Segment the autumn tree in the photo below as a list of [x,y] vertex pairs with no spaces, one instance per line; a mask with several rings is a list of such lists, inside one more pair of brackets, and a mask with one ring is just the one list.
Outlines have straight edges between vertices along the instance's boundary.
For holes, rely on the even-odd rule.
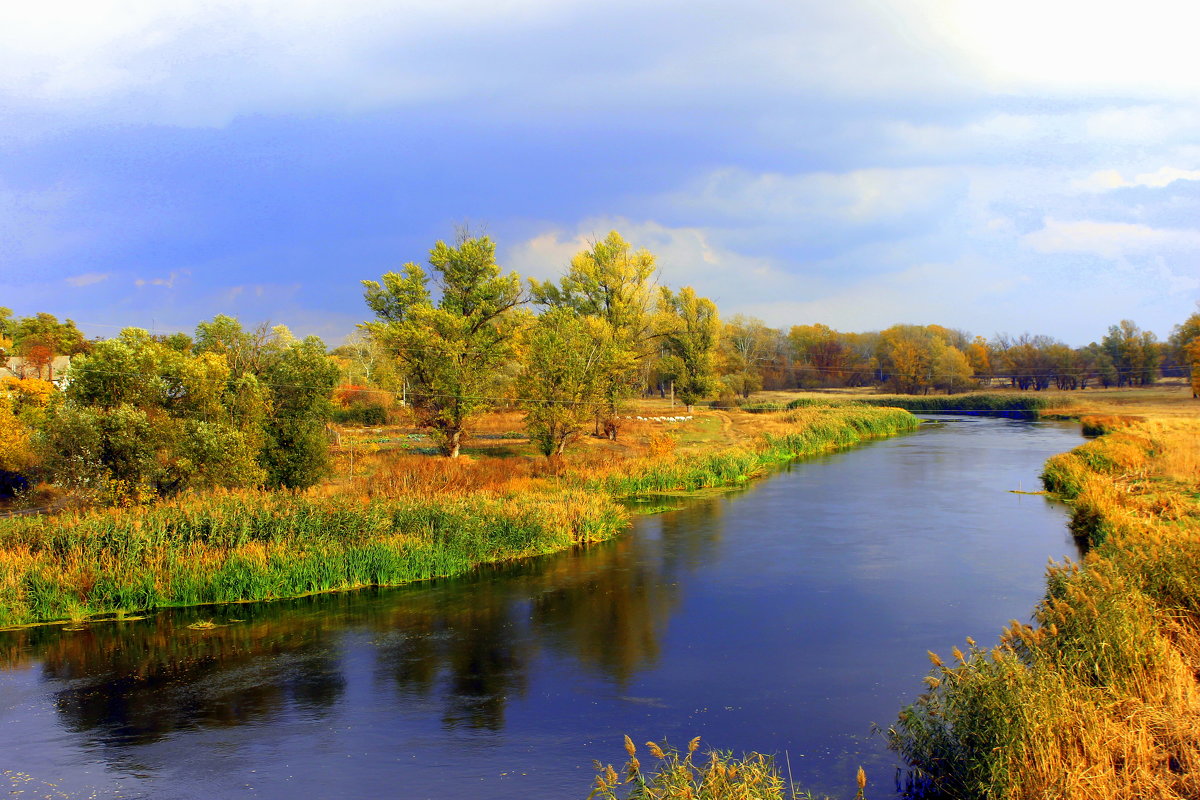
[[715,359],[721,328],[716,306],[711,300],[697,296],[692,287],[685,287],[676,294],[666,287],[661,287],[655,321],[657,331],[669,348],[677,394],[689,410],[702,398],[711,394],[716,387]]
[[742,315],[736,315],[724,324],[720,347],[723,379],[732,391],[746,398],[763,387],[763,371],[765,366],[775,358],[779,350],[779,332],[767,326],[762,320]]
[[986,339],[981,336],[975,336],[964,351],[974,376],[981,381],[990,379],[992,375],[992,351]]
[[881,332],[878,354],[880,362],[889,382],[896,391],[909,394],[927,393],[933,385],[934,363],[938,349],[935,343],[939,341],[934,333],[923,326],[911,325],[895,325]]
[[798,376],[797,385],[802,387],[811,386],[832,386],[855,385],[873,368],[874,358],[870,353],[875,348],[869,343],[865,349],[858,347],[862,335],[841,333],[823,324],[817,324],[793,326],[788,333],[787,340],[795,359]]
[[52,357],[62,355],[73,356],[88,350],[88,343],[73,321],[69,319],[60,322],[55,315],[43,312],[32,316],[9,321],[7,325],[15,352],[23,357],[26,351],[35,347],[47,348],[51,352]]
[[1193,398],[1200,398],[1200,336],[1190,339],[1183,349],[1190,371],[1190,384],[1193,394]]
[[956,347],[939,340],[934,346],[933,367],[933,386],[948,393],[964,392],[975,383],[973,371],[967,357]]
[[619,346],[607,322],[600,317],[582,315],[569,307],[552,308],[541,314],[527,332],[522,369],[517,380],[518,400],[526,412],[526,425],[531,439],[546,457],[561,455],[569,444],[578,438],[609,400],[610,375],[613,364],[620,361]]
[[568,308],[585,317],[592,317],[605,321],[613,360],[605,380],[605,399],[598,409],[597,428],[603,427],[614,439],[619,429],[619,411],[623,402],[638,394],[644,383],[642,367],[654,350],[651,307],[655,257],[645,249],[636,250],[614,230],[608,236],[573,256],[567,274],[559,282],[530,280],[533,303],[550,308]]
[[364,327],[392,352],[409,387],[408,399],[419,425],[429,430],[442,454],[457,458],[472,421],[495,403],[503,368],[513,355],[514,339],[525,321],[513,311],[523,302],[520,280],[515,271],[503,276],[495,258],[495,245],[489,237],[473,237],[463,230],[453,246],[439,240],[430,252],[429,262],[438,276],[435,283],[441,297],[435,302],[429,288],[429,276],[417,263],[406,263],[401,272],[386,272],[381,281],[363,281],[366,302],[378,318]]
[[1180,372],[1184,375],[1190,375],[1194,382],[1196,375],[1196,363],[1189,348],[1192,343],[1200,339],[1200,310],[1189,316],[1184,322],[1175,326],[1169,338],[1168,343],[1170,358],[1180,368]]

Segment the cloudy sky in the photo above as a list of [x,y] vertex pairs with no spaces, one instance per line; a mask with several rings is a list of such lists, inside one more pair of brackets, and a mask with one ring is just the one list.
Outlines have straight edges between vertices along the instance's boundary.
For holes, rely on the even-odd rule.
[[930,0],[579,2],[575,0],[85,0],[0,3],[0,303],[23,315],[43,310],[76,319],[90,335],[111,335],[122,325],[182,331],[219,312],[283,324],[337,343],[367,314],[358,282],[417,259],[464,220],[497,240],[503,266],[540,278],[560,273],[573,251],[613,228],[658,255],[661,282],[711,296],[725,314],[753,314],[776,326],[820,322],[848,331],[931,321],[981,334],[1034,332],[1084,345],[1123,317],[1165,337],[1200,300],[1200,49],[1194,46],[1200,7],[1186,2],[941,2]]

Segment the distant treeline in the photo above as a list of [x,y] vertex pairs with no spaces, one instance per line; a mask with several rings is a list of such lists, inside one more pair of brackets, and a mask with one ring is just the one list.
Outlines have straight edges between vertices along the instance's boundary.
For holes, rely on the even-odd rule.
[[1192,358],[1186,346],[1200,335],[1200,312],[1176,327],[1166,343],[1127,319],[1109,327],[1099,341],[1077,348],[1045,335],[996,336],[990,339],[936,325],[895,325],[884,330],[864,333],[840,332],[821,324],[797,325],[786,331],[769,327],[760,321],[736,316],[726,323],[722,346],[723,383],[727,392],[745,397],[757,389],[804,389],[870,386],[903,394],[954,393],[978,388],[1005,387],[1022,390],[1072,390],[1100,387],[1142,386],[1154,383],[1160,377],[1187,377]]
[[120,502],[196,488],[251,486],[301,488],[329,474],[330,424],[376,425],[401,419],[426,431],[443,455],[457,457],[481,414],[499,407],[522,410],[529,439],[549,458],[557,458],[585,434],[617,438],[628,402],[642,395],[672,396],[688,406],[712,397],[731,405],[759,390],[874,386],[885,392],[925,395],[997,387],[1030,390],[1144,386],[1163,376],[1200,375],[1200,312],[1179,324],[1165,343],[1127,319],[1111,326],[1099,341],[1077,348],[1043,335],[981,337],[936,325],[897,325],[871,333],[840,332],[819,323],[782,330],[741,314],[722,321],[715,304],[686,286],[677,291],[655,284],[655,255],[633,247],[615,231],[574,255],[558,282],[525,280],[496,263],[494,241],[463,230],[451,244],[439,240],[427,255],[431,273],[415,263],[363,283],[365,304],[373,315],[347,343],[330,352],[316,336],[298,340],[284,326],[249,328],[221,314],[187,334],[154,335],[133,327],[108,340],[87,340],[71,320],[61,322],[49,312],[21,318],[0,309],[0,495],[23,491],[33,481],[46,481]]

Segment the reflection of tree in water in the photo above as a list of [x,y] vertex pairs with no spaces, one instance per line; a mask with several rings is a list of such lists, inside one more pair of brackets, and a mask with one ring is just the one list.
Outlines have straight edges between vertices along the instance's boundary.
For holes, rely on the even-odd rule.
[[[525,692],[530,666],[543,645],[624,685],[658,658],[659,642],[678,603],[678,578],[712,559],[721,528],[713,522],[723,503],[715,500],[644,521],[644,531],[587,549],[510,566],[481,570],[478,576],[395,590],[364,590],[269,603],[175,610],[144,621],[96,623],[78,632],[47,626],[0,633],[0,669],[20,669],[40,660],[43,677],[52,684],[57,707],[72,729],[103,743],[149,743],[178,730],[267,722],[288,709],[320,714],[337,704],[347,685],[341,670],[343,631],[356,629],[374,632],[375,676],[410,698],[438,698],[444,727],[500,730],[509,697]],[[213,619],[219,626],[205,630],[188,629],[190,624]]]
[[[721,529],[710,521],[721,509],[721,502],[693,502],[683,509],[643,521],[647,529],[636,535],[622,537],[578,558],[557,560],[547,571],[547,580],[533,594],[532,621],[549,645],[578,659],[583,665],[597,670],[623,686],[640,670],[658,661],[659,642],[678,603],[678,576],[712,559]],[[649,529],[657,526],[657,537]]]
[[442,717],[444,726],[496,730],[502,728],[507,696],[524,692],[532,647],[527,631],[520,629],[516,611],[522,594],[510,580],[456,581],[442,591],[424,591],[407,603],[398,594],[389,609],[372,620],[372,627],[386,632],[376,640],[376,677],[387,680],[408,696],[442,695],[444,702]]
[[[212,609],[192,609],[162,615],[153,623],[103,623],[73,632],[45,626],[4,634],[23,641],[21,647],[41,657],[43,678],[58,685],[53,694],[58,710],[74,730],[90,733],[103,743],[146,743],[183,728],[229,726],[267,719],[289,705],[319,714],[336,704],[346,684],[328,644],[330,631],[314,627],[280,631],[277,619],[255,620],[204,630],[188,629],[188,625],[212,616]],[[251,614],[245,605],[236,610]]]

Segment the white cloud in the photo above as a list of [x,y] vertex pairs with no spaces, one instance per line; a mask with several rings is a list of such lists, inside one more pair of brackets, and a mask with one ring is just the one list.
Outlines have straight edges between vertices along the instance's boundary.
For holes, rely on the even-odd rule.
[[107,280],[112,277],[112,273],[101,273],[91,272],[65,278],[65,282],[72,287],[81,288],[97,284]]
[[1165,166],[1156,171],[1136,174],[1132,179],[1126,179],[1119,170],[1113,169],[1094,172],[1086,178],[1072,183],[1075,188],[1085,191],[1106,191],[1119,188],[1144,187],[1153,188],[1163,188],[1177,181],[1200,181],[1200,170],[1188,170]]
[[753,173],[742,169],[728,168],[714,171],[667,198],[668,202],[680,209],[720,214],[724,218],[783,221],[805,227],[833,222],[853,226],[886,223],[922,215],[965,191],[965,180],[960,171],[946,168],[918,168],[862,169],[842,173],[816,172],[801,174]]
[[1054,91],[1107,96],[1168,95],[1191,98],[1200,86],[1200,51],[1194,45],[1194,32],[1200,25],[1200,6],[1169,0],[1143,0],[1134,6],[1123,0],[1064,0],[1048,3],[1037,0],[1009,0],[1003,3],[945,1],[922,5],[925,11],[937,13],[932,23],[945,33],[947,46],[961,48],[997,89]]
[[1160,229],[1141,224],[1087,220],[1069,221],[1047,218],[1043,228],[1022,237],[1025,244],[1040,253],[1086,253],[1112,259],[1135,255],[1155,254],[1163,251],[1200,250],[1200,230]]
[[158,286],[173,289],[180,278],[191,274],[191,271],[187,269],[171,270],[167,278],[135,278],[134,285],[140,288],[148,286]]

